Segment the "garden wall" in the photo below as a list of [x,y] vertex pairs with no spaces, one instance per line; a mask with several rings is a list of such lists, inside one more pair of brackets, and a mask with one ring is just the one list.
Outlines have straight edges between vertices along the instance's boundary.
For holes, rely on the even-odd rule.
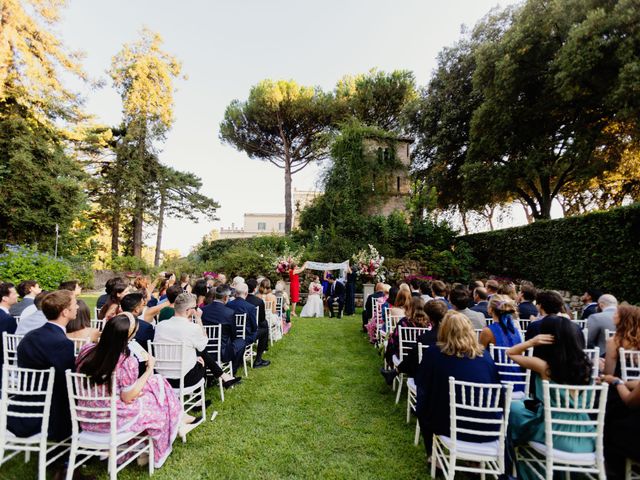
[[538,287],[568,290],[574,293],[583,292],[586,287],[596,287],[632,303],[640,303],[640,202],[630,206],[592,213],[583,216],[536,222],[530,225],[458,237],[470,245],[475,262],[473,268],[475,273],[530,280]]

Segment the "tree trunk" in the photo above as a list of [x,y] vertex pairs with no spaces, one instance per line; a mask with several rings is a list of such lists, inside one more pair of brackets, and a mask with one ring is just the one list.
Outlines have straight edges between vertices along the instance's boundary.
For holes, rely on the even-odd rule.
[[466,211],[462,210],[460,210],[461,220],[462,218],[462,223],[465,235],[469,235],[469,231],[467,221],[467,215]]
[[165,206],[165,192],[161,190],[160,194],[160,198],[159,215],[157,233],[155,253],[154,262],[154,266],[157,267],[160,265],[160,260],[161,248],[163,229],[163,225]]
[[141,190],[136,191],[135,208],[133,219],[133,256],[141,258],[142,254],[142,240],[143,224],[144,196]]
[[114,210],[111,225],[111,257],[114,258],[118,256],[119,252],[119,242],[120,220],[120,207],[119,202]]
[[291,163],[290,159],[287,157],[285,160],[285,233],[287,234],[291,232],[292,226],[292,197],[291,188],[292,184]]

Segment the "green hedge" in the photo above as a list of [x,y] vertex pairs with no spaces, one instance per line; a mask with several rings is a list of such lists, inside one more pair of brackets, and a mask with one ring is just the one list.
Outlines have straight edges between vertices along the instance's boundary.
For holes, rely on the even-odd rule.
[[568,290],[574,293],[582,292],[586,287],[598,287],[632,303],[640,302],[640,202],[630,206],[563,219],[536,222],[531,225],[458,237],[469,245],[475,258],[474,272],[533,281],[538,287]]

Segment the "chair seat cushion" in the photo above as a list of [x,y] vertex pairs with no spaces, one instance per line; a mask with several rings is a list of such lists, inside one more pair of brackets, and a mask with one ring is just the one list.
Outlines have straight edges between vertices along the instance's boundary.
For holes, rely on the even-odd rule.
[[[96,447],[103,447],[108,448],[110,441],[110,433],[103,433],[88,431],[82,431],[79,435],[79,444]],[[120,445],[127,442],[141,433],[141,432],[122,431],[117,433],[117,438],[116,443]]]
[[393,355],[392,359],[393,363],[396,367],[401,363],[400,359],[396,356],[398,355]]
[[[464,454],[497,457],[499,453],[499,446],[498,439],[490,442],[483,442],[479,443],[456,440],[456,452],[459,454]],[[445,445],[448,449],[452,448],[453,443],[450,437],[446,436],[438,435],[438,437]]]
[[[574,453],[556,449],[552,449],[553,453],[554,461],[558,461],[566,463],[581,463],[596,464],[596,456],[595,452],[581,453]],[[548,450],[545,444],[537,442],[529,442],[527,445],[541,455],[546,456],[548,452]]]
[[407,387],[408,387],[410,391],[415,392],[413,393],[417,392],[414,378],[407,378]]
[[12,431],[7,430],[6,432],[7,436],[7,440],[10,442],[23,443],[21,444],[32,443],[38,443],[41,438],[41,432],[35,434],[28,437],[18,437],[11,432]]

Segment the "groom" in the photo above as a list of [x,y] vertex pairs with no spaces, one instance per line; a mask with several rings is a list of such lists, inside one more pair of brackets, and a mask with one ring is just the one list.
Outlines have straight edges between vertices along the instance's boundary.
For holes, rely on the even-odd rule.
[[341,281],[337,281],[334,277],[328,277],[329,285],[329,295],[327,299],[327,303],[329,308],[330,317],[334,317],[334,303],[337,302],[338,304],[338,318],[342,318],[342,314],[343,308],[345,301],[345,286]]

